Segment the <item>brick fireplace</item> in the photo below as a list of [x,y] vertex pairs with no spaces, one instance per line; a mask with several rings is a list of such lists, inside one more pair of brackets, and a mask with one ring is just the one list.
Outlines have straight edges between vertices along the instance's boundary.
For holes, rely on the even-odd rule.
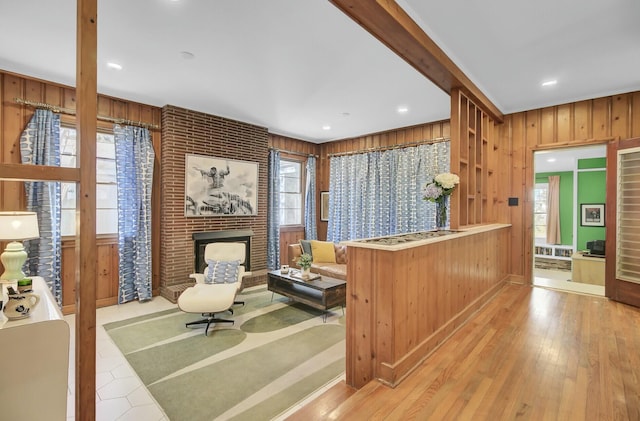
[[[252,275],[244,278],[243,287],[266,283],[267,205],[268,133],[266,128],[173,106],[168,105],[162,108],[162,144],[160,157],[161,163],[161,197],[160,294],[174,303],[182,291],[193,283],[187,275],[194,273],[195,256],[193,235],[197,233],[210,233],[222,231],[252,231],[249,259]],[[185,154],[190,154],[249,161],[258,163],[258,214],[249,216],[219,216],[185,217]]]

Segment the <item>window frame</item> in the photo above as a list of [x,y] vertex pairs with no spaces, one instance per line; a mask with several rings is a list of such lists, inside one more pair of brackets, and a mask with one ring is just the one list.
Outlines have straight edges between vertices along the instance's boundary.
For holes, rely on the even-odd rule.
[[[60,130],[65,129],[70,129],[76,131],[76,152],[75,157],[77,166],[77,130],[75,118],[63,118],[66,116],[62,116],[60,123]],[[105,123],[99,124],[97,126],[97,135],[100,134],[114,136],[113,128],[112,124]],[[116,225],[113,232],[96,233],[96,238],[100,239],[117,238],[118,234],[117,219],[116,217]],[[98,182],[96,178],[96,194],[99,185],[112,185],[116,186],[116,195],[117,193],[117,181],[111,182]],[[73,234],[67,234],[62,236],[62,240],[76,239],[77,232]],[[97,171],[97,164],[99,160],[113,161],[115,164],[115,155],[113,160],[109,158],[96,157],[95,167]],[[99,210],[104,209],[114,209],[112,208],[108,208],[98,207],[98,203],[96,203],[96,218]],[[61,203],[61,210],[71,210],[71,208],[63,208]],[[76,203],[75,212],[77,212],[77,196],[76,199]],[[73,184],[70,182],[66,182],[66,184]],[[117,213],[117,203],[115,209]],[[96,138],[96,143],[99,141]],[[78,183],[76,183],[76,190]],[[65,182],[61,182],[62,185]]]
[[[545,201],[547,201],[548,191],[549,186],[548,182],[540,182],[534,184],[533,217],[533,234],[534,240],[538,240],[543,239],[542,243],[546,243],[546,236],[536,236],[536,227],[541,225],[536,224],[536,215],[540,215],[543,214],[547,216],[547,222],[548,224],[548,203],[544,206],[547,208],[545,212],[536,212],[536,202],[537,204],[536,195],[536,190],[540,189],[545,188],[547,193],[545,197]],[[543,225],[546,227],[547,224]]]
[[[285,228],[304,228],[305,203],[306,191],[306,158],[302,158],[289,154],[281,153],[280,160],[280,164],[283,161],[294,162],[300,164],[300,197],[301,204],[300,211],[301,211],[299,223],[293,224],[280,224],[280,227]],[[278,216],[280,210],[282,207],[280,206],[278,210]],[[283,192],[278,192],[279,196]]]

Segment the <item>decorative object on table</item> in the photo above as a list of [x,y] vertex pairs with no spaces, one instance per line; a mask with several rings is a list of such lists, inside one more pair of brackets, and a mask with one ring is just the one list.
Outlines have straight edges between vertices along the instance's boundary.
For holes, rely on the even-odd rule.
[[5,316],[10,320],[15,320],[28,317],[40,301],[40,297],[36,294],[32,292],[20,293],[14,290],[13,287],[8,287],[8,300],[3,309]]
[[302,269],[301,276],[304,278],[308,278],[310,275],[310,268],[312,264],[313,260],[311,255],[307,253],[303,253],[299,258],[297,262],[297,263],[300,267]]
[[28,278],[25,278],[17,281],[18,293],[22,293],[31,292],[32,290],[32,279]]
[[21,241],[32,239],[39,238],[38,220],[36,212],[10,212],[4,211],[0,213],[0,240],[10,240],[0,258],[6,271],[0,277],[0,281],[15,280],[26,278],[22,268],[27,258],[27,254]]
[[258,163],[254,162],[187,154],[185,160],[185,217],[212,216],[236,216],[257,215],[258,169]]
[[453,192],[460,181],[458,175],[450,173],[442,173],[435,176],[433,180],[424,187],[423,192],[423,200],[427,200],[436,203],[436,226],[438,230],[446,229],[447,223],[447,210],[449,197]]
[[289,266],[287,265],[282,265],[281,269],[281,273],[286,274],[290,273],[289,272]]
[[300,279],[307,282],[319,279],[323,278],[320,274],[314,273],[309,272],[307,275],[303,275],[303,272],[300,270],[293,270],[293,269],[287,274],[292,278]]
[[580,204],[581,212],[581,226],[605,227],[605,204],[601,203],[601,204]]

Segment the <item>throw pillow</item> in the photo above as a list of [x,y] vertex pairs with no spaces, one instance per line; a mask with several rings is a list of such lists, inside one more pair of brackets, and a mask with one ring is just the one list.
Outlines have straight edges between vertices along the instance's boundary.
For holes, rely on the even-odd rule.
[[305,253],[310,255],[313,256],[312,252],[311,241],[309,240],[302,240],[301,238],[300,242],[302,249],[302,253]]
[[314,263],[336,263],[335,254],[334,244],[331,242],[312,240],[311,242],[311,246],[313,254],[313,259]]
[[208,267],[205,270],[205,284],[220,283],[233,283],[237,282],[240,261],[225,261],[207,260]]

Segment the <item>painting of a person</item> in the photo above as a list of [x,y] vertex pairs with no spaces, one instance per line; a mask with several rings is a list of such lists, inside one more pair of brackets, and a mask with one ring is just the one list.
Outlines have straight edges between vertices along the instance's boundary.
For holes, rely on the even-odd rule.
[[227,215],[254,215],[257,198],[255,189],[258,168],[257,164],[248,162],[213,158],[195,155],[186,155],[185,194],[185,216]]
[[209,171],[199,170],[202,176],[210,179],[209,189],[218,189],[224,186],[224,177],[230,174],[230,170],[228,164],[226,166],[226,170],[218,171],[216,167],[211,167]]

